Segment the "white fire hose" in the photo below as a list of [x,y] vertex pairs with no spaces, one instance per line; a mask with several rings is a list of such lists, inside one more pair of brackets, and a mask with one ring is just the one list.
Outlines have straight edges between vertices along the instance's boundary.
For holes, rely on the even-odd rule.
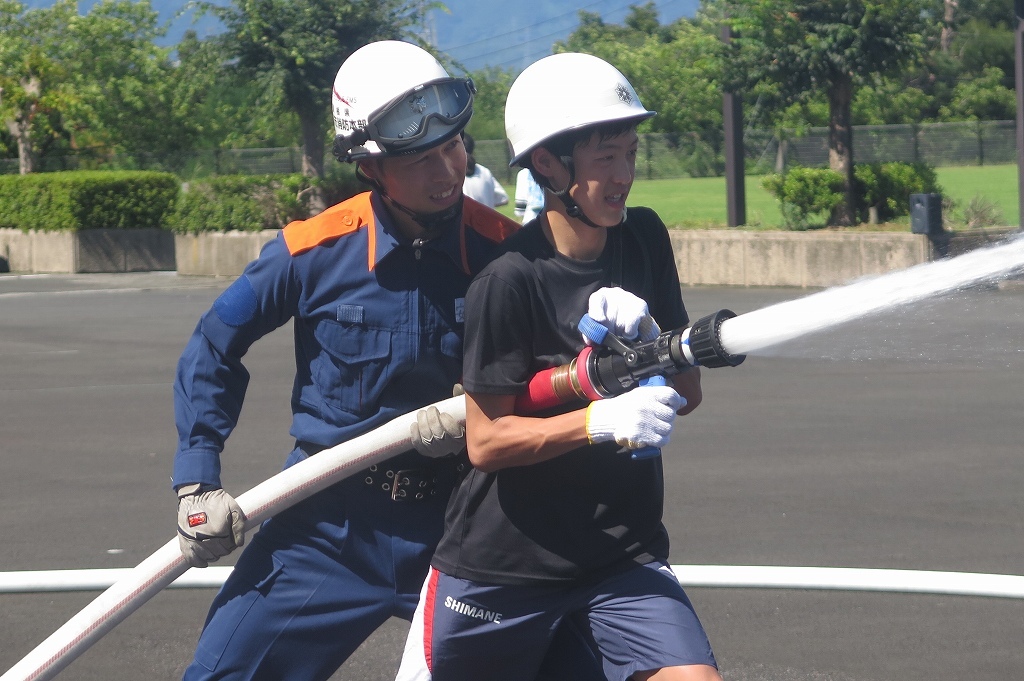
[[[216,567],[189,571],[175,537],[133,569],[4,572],[0,593],[107,589],[2,676],[0,681],[39,681],[53,678],[93,644],[162,589],[171,586],[182,588],[211,588],[220,586],[232,568]],[[1024,599],[1024,576],[905,570],[817,567],[695,565],[673,565],[682,586],[740,588],[821,589],[959,595]],[[254,528],[267,518],[366,467],[389,458],[408,448],[409,429],[416,416],[412,411],[364,435],[321,452],[272,477],[236,498],[246,517],[246,529]],[[435,404],[463,423],[465,419],[465,399],[460,395]]]
[[[116,582],[51,635],[1,677],[0,681],[40,681],[52,678],[120,622],[189,569],[175,537]],[[236,500],[246,517],[246,530],[253,529],[268,518],[343,479],[352,473],[392,457],[409,449],[410,427],[415,421],[418,409],[393,420],[368,433],[321,452],[286,469],[239,496]],[[459,396],[436,403],[437,408],[461,422],[465,421],[465,397]]]

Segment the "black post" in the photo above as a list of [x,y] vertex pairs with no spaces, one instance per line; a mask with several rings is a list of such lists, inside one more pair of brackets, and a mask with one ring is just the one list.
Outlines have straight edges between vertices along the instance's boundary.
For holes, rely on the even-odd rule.
[[1024,225],[1024,0],[1015,0],[1015,16],[1014,20],[1015,46],[1015,82],[1017,111],[1016,112],[1016,144],[1018,171],[1018,189],[1019,225]]
[[[729,91],[723,91],[724,136],[725,150],[725,170],[727,197],[727,223],[729,227],[736,227],[746,223],[745,204],[745,179],[742,108],[741,96]],[[721,32],[723,43],[730,44],[732,35],[731,29],[728,25],[723,25]]]

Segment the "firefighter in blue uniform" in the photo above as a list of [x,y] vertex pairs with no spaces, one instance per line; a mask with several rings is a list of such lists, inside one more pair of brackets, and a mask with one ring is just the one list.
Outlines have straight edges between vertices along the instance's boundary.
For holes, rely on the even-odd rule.
[[465,459],[463,426],[428,404],[450,397],[461,374],[464,320],[462,304],[467,285],[517,223],[461,195],[467,159],[460,133],[471,118],[474,89],[469,79],[452,78],[430,54],[406,42],[384,41],[358,49],[340,68],[333,91],[336,156],[357,165],[357,174],[373,188],[312,218],[288,224],[202,316],[178,364],[173,398],[179,439],[173,470],[181,548],[190,565],[203,567],[242,544],[244,518],[233,497],[221,487],[220,453],[240,414],[249,376],[241,360],[253,342],[293,319],[296,373],[291,399],[294,446],[285,467],[373,429],[400,414],[420,409],[411,433],[409,451],[340,482],[268,520],[254,536],[213,603],[185,679],[327,679],[372,632],[393,615],[411,619],[433,549],[442,533],[445,504]]

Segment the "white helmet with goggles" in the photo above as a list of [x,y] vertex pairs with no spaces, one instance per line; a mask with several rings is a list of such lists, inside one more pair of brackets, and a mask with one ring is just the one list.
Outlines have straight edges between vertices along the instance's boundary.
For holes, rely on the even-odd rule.
[[470,79],[452,78],[438,61],[426,51],[412,44],[398,41],[381,41],[366,45],[352,54],[338,70],[332,94],[332,103],[335,132],[334,153],[339,160],[351,161],[372,156],[391,156],[419,152],[441,144],[462,131],[472,115],[472,106],[475,89]]
[[536,147],[562,133],[598,124],[635,119],[637,123],[656,114],[644,108],[631,84],[617,69],[598,57],[580,53],[560,53],[543,58],[526,68],[514,82],[507,97],[505,113],[506,133],[513,153],[512,166]]

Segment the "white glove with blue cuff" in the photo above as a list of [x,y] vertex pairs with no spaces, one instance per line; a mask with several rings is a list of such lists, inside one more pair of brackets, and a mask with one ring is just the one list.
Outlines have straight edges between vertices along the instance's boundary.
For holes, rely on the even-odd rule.
[[670,386],[639,386],[619,396],[592,402],[586,411],[586,425],[589,442],[594,443],[613,441],[630,449],[640,449],[646,447],[662,448],[668,443],[678,409],[685,404],[685,400]]
[[[661,333],[659,327],[649,312],[647,302],[626,290],[619,288],[604,287],[594,292],[589,299],[588,315],[595,321],[606,327],[613,335],[629,339],[637,339],[644,341],[651,341]],[[584,340],[592,345],[593,340],[584,335]]]

